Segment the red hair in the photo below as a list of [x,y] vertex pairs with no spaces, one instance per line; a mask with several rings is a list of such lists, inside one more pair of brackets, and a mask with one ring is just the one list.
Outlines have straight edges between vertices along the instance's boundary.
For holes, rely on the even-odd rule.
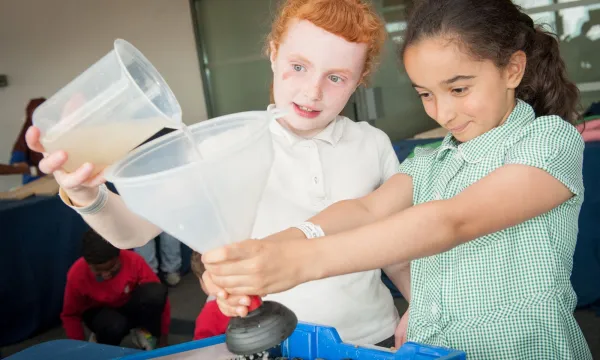
[[285,37],[289,23],[293,20],[306,20],[321,28],[350,42],[367,44],[367,52],[363,72],[361,76],[361,82],[369,76],[375,68],[384,43],[386,38],[386,32],[384,22],[377,14],[371,5],[362,0],[287,0],[282,3],[277,15],[272,24],[272,28],[267,38],[266,52],[269,56],[271,51],[270,44],[273,43],[276,52]]

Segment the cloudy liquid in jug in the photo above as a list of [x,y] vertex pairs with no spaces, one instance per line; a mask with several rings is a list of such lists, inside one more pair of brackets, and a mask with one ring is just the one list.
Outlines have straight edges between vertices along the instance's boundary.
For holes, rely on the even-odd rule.
[[116,121],[97,125],[75,127],[54,138],[44,137],[41,142],[47,152],[63,150],[68,154],[68,159],[62,168],[68,172],[73,172],[86,162],[94,164],[94,175],[98,174],[107,167],[126,156],[126,154],[138,146],[165,127],[165,121],[159,118],[142,121],[138,120],[134,122],[120,122]]

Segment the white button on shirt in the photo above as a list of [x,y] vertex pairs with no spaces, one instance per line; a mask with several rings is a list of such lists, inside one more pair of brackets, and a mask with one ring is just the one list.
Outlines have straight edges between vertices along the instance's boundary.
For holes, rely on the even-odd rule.
[[[357,123],[339,115],[326,129],[311,139],[304,139],[292,133],[274,120],[271,125],[275,154],[274,161],[265,191],[259,206],[252,237],[262,238],[305,221],[335,202],[360,197],[370,193],[398,171],[399,162],[388,137],[385,133],[365,122]],[[344,341],[362,344],[373,344],[392,336],[399,319],[391,294],[380,279],[380,271],[376,270],[335,277],[303,284],[293,289],[277,294],[269,295],[264,299],[277,301],[291,308],[301,321],[320,324],[335,327]]]

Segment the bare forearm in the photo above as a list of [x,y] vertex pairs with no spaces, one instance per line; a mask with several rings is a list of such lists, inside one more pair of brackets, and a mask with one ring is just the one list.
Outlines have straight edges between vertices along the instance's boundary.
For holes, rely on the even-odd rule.
[[336,257],[321,258],[315,257],[313,263],[313,273],[308,276],[326,277],[380,268],[396,263],[402,263],[445,252],[459,245],[486,235],[515,226],[545,213],[569,200],[574,195],[565,185],[542,169],[523,165],[506,165],[496,170],[450,199],[428,202],[414,206],[377,222],[357,229],[322,238],[311,243],[308,249],[315,254],[337,253]]
[[[347,230],[367,224],[374,221],[373,217],[365,207],[361,205],[358,200],[346,200],[335,203],[318,214],[307,220],[320,226],[326,235],[332,235]],[[290,239],[305,238],[304,233],[296,228],[290,228],[280,232],[269,236],[268,239]]]
[[317,257],[313,275],[316,278],[321,278],[388,267],[394,264],[410,262],[412,260],[444,252],[459,244],[451,213],[442,201],[436,201],[413,207],[372,224],[353,230],[322,238],[313,243],[315,254],[338,253],[343,249],[343,256],[329,257]]
[[118,248],[127,249],[142,246],[162,232],[161,229],[130,211],[126,206],[121,197],[109,191],[109,198],[104,207],[101,211],[95,214],[82,216],[85,221],[99,234],[108,241]]
[[350,230],[376,221],[375,217],[363,203],[359,200],[346,200],[335,203],[320,213],[311,218],[309,221],[319,225],[327,235],[333,235],[341,232]]
[[[382,185],[382,186],[373,192],[361,198],[349,200],[344,200],[333,204],[323,211],[312,217],[309,221],[320,226],[326,235],[332,235],[357,228],[377,221],[412,206],[412,178],[404,174],[396,174]],[[271,236],[270,238],[282,239],[305,238],[301,231],[292,228]]]

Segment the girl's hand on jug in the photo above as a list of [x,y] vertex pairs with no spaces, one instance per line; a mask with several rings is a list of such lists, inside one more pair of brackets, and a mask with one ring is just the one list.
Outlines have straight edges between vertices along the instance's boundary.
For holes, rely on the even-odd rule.
[[40,161],[39,166],[40,170],[46,174],[53,174],[56,180],[76,206],[84,206],[93,202],[98,194],[98,186],[106,181],[101,173],[93,177],[94,166],[88,162],[84,164],[74,172],[68,173],[62,170],[62,166],[67,162],[68,154],[63,151],[58,151],[51,153],[47,153],[40,141],[40,132],[37,127],[32,126],[27,130],[26,137],[27,146],[32,150],[43,154],[45,158]]

